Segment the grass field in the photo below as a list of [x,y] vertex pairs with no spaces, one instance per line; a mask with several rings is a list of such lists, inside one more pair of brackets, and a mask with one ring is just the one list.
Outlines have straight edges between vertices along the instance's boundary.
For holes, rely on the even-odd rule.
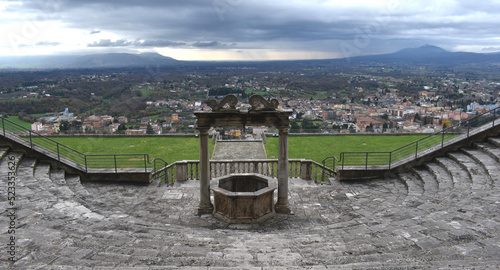
[[[161,158],[170,163],[182,160],[195,160],[199,159],[199,138],[173,137],[120,137],[116,138],[108,137],[53,137],[52,139],[85,154],[148,154],[153,158]],[[209,146],[210,148],[210,154],[214,150],[210,140]]]
[[[161,158],[170,163],[180,160],[197,160],[199,157],[199,138],[163,137],[122,137],[118,138],[92,137],[54,137],[53,139],[74,149],[86,154],[138,154],[145,153],[154,158]],[[340,152],[345,151],[390,151],[424,137],[424,135],[413,135],[395,136],[391,135],[377,136],[323,136],[289,137],[289,158],[299,158],[310,159],[321,162],[325,157],[335,155],[338,159]],[[270,137],[267,140],[266,149],[268,158],[277,158],[278,154],[278,138]],[[210,139],[210,154],[213,150],[213,145]]]
[[[335,156],[339,158],[341,152],[377,151],[391,151],[428,135],[401,135],[399,136],[391,135],[369,136],[357,135],[355,136],[321,136],[289,137],[288,146],[289,144],[289,158],[301,158],[310,159],[320,163],[326,156]],[[278,154],[278,138],[271,137],[267,139],[266,149],[268,158],[277,158]]]
[[31,129],[31,124],[27,122],[20,120],[18,116],[10,116],[7,118],[5,118],[12,122],[21,126],[28,129]]

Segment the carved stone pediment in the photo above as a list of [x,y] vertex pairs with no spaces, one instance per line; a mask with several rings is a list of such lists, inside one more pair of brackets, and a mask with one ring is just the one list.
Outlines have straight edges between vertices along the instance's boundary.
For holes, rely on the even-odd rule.
[[266,99],[259,95],[252,95],[249,99],[249,103],[252,107],[251,111],[252,110],[268,111],[272,111],[276,110],[279,104],[278,100],[276,99],[272,99],[269,103]]
[[[263,97],[259,95],[253,95],[249,98],[249,102],[252,111],[274,111],[278,108],[279,103],[277,99],[273,99],[268,101]],[[218,103],[217,100],[213,99],[209,101],[209,105],[214,112],[221,111],[236,110],[236,106],[238,102],[238,100],[236,96],[232,94],[226,96]]]
[[236,106],[238,102],[238,100],[236,96],[231,94],[226,96],[219,102],[218,102],[214,99],[213,99],[209,101],[209,105],[212,109],[212,111],[234,110],[236,110]]

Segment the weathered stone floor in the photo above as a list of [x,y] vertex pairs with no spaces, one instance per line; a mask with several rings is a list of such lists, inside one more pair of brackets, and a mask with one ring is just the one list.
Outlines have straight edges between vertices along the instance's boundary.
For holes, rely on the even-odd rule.
[[279,215],[263,224],[227,226],[208,215],[200,217],[195,215],[199,200],[198,181],[179,183],[172,187],[153,184],[146,186],[88,183],[81,183],[78,178],[6,149],[0,149],[0,184],[2,213],[0,217],[1,269],[8,266],[7,246],[9,239],[8,199],[6,195],[9,157],[18,160],[16,187],[16,260],[13,269],[171,269],[176,268],[197,269],[485,269],[498,269],[500,265],[500,152],[495,144],[496,138],[472,148],[454,153],[402,174],[365,182],[337,182],[333,180],[331,185],[320,185],[297,179],[290,179],[290,200],[294,215]]
[[239,159],[237,160],[246,159],[267,159],[267,156],[264,144],[258,140],[240,140],[236,141],[218,141],[215,145],[211,160],[226,160]]

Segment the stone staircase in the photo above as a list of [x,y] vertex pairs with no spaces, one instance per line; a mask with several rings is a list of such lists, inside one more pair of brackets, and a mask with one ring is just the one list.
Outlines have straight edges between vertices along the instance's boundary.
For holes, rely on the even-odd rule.
[[82,182],[79,177],[7,148],[0,148],[0,204],[3,208],[0,217],[0,242],[2,246],[0,269],[8,266],[8,256],[4,251],[10,237],[8,233],[9,221],[6,211],[9,201],[6,195],[10,159],[16,160],[16,258],[15,269],[172,269],[182,267],[193,269],[419,269],[497,269],[500,265],[500,215],[500,138],[490,138],[469,148],[453,152],[405,172],[370,181],[333,182],[329,185],[319,185],[305,181],[293,179],[290,184],[290,201],[294,215],[280,215],[262,224],[229,226],[209,216],[195,216],[199,201],[199,185],[197,181],[178,182],[173,186],[160,185],[156,182],[146,185],[88,182]]

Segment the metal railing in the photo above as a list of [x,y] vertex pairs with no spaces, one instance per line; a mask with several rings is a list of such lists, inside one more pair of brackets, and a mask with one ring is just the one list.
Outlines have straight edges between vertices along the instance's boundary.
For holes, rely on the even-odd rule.
[[366,170],[371,169],[392,169],[400,163],[407,161],[414,160],[433,151],[441,149],[448,145],[465,139],[467,140],[472,136],[481,132],[495,127],[495,124],[499,124],[498,118],[500,117],[500,108],[498,107],[484,113],[477,115],[470,119],[462,120],[459,124],[446,128],[439,132],[435,133],[423,138],[391,151],[373,152],[341,152],[339,161],[336,164],[337,170],[352,169],[362,169]]
[[[335,156],[329,156],[322,160],[322,165],[328,168],[332,168],[332,172],[326,175],[321,176],[324,177],[335,177],[336,173],[336,166],[339,161]],[[324,169],[322,174],[326,174],[327,173]]]
[[[277,178],[278,159],[253,159],[251,160],[214,160],[210,161],[210,174],[211,178],[215,178],[234,173],[256,173],[275,178]],[[329,177],[331,177],[335,174],[334,170],[312,160],[298,159],[288,159],[288,176],[291,178],[300,178],[306,180],[313,180],[317,183],[327,182]],[[158,171],[158,173],[163,173],[166,177],[163,183],[168,184],[172,184],[178,181],[197,180],[200,176],[200,168],[198,160],[185,160],[175,162]]]
[[[2,136],[31,149],[72,167],[78,169],[87,173],[103,171],[114,172],[126,172],[132,169],[141,171],[143,169],[145,173],[156,172],[158,167],[164,168],[169,164],[161,159],[157,158],[150,160],[149,154],[85,154],[78,151],[40,134],[1,117],[1,124]],[[152,173],[156,177],[165,177],[160,173]]]

